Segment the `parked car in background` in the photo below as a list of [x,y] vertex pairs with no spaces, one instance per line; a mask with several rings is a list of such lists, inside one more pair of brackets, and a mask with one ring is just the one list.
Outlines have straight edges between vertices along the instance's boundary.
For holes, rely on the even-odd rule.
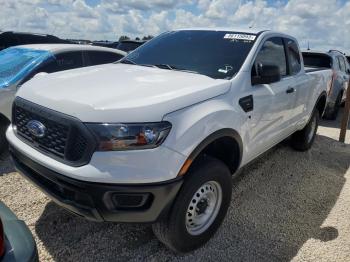
[[35,45],[29,45],[13,47],[4,50],[0,52],[0,153],[6,149],[7,145],[5,135],[5,131],[10,122],[11,116],[11,107],[14,96],[19,87],[38,73],[50,73],[77,68],[82,67],[111,63],[119,60],[127,54],[123,51],[101,47],[84,45],[62,44],[39,44]]
[[344,54],[339,51],[335,50],[331,50],[327,52],[307,51],[303,52],[304,63],[309,71],[324,69],[331,69],[333,73],[329,86],[328,91],[328,97],[326,111],[324,117],[327,119],[333,120],[336,119],[341,105],[346,99],[346,91],[348,87],[349,80],[350,74],[350,67],[348,62]]
[[153,230],[158,239],[171,249],[181,253],[201,247],[216,232],[224,218],[231,201],[232,187],[232,174],[287,137],[291,137],[291,144],[296,150],[305,151],[311,147],[316,135],[319,119],[325,109],[327,84],[323,75],[332,73],[328,69],[306,74],[297,41],[293,36],[271,31],[238,31],[227,29],[190,29],[167,32],[151,40],[117,63],[75,70],[68,74],[64,72],[42,76],[26,83],[18,92],[13,107],[13,121],[7,132],[12,157],[17,170],[63,207],[90,220],[120,222],[142,222],[153,223]]
[[29,33],[23,32],[18,32],[9,31],[5,32],[0,32],[0,51],[9,47],[20,45],[33,44],[56,43],[71,43],[67,40],[61,39],[57,37],[52,35],[42,34]]
[[126,52],[130,52],[147,42],[148,41],[140,40],[123,40],[125,41],[120,41],[117,47],[117,49],[122,50]]
[[13,214],[11,210],[7,207],[0,200],[0,261],[5,262],[20,262],[24,261],[29,262],[33,262],[38,261],[38,255],[35,241],[30,231],[24,222],[20,220]]
[[[118,49],[119,42],[107,41],[94,41],[93,40],[92,45],[96,46],[100,46],[105,47]],[[121,50],[120,48],[119,50]]]

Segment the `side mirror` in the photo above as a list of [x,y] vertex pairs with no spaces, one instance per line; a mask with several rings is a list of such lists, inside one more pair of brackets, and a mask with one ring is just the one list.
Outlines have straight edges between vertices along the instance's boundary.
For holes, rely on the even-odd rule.
[[280,81],[281,80],[281,76],[279,67],[276,65],[268,65],[258,64],[257,73],[258,75],[252,77],[252,83],[253,85],[264,84],[268,84]]

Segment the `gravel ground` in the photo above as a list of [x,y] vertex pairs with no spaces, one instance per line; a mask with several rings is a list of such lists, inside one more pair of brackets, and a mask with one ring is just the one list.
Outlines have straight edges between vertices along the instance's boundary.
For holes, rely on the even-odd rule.
[[339,122],[322,122],[313,148],[308,152],[302,153],[293,151],[285,142],[279,145],[240,172],[239,176],[232,180],[233,192],[232,203],[222,227],[208,244],[195,252],[180,256],[167,250],[154,238],[150,225],[140,225],[101,223],[93,223],[69,214],[52,202],[43,194],[15,172],[7,156],[0,161],[0,199],[6,204],[22,219],[27,223],[35,237],[38,246],[40,261],[200,261],[304,261],[349,261],[350,253],[350,133],[347,138],[347,144],[342,144],[336,141],[339,131],[335,126],[339,125]]

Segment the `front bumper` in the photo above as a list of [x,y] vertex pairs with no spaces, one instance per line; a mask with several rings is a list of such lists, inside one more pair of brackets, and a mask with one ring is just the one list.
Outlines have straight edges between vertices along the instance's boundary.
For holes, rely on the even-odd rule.
[[150,184],[132,184],[128,185],[124,184],[109,184],[90,182],[73,179],[58,173],[34,161],[11,146],[10,152],[16,168],[19,172],[43,191],[53,200],[58,204],[68,210],[78,215],[94,221],[129,222],[154,222],[167,213],[181,186],[183,181],[182,179],[175,179],[170,181]]
[[17,137],[12,126],[10,126],[6,134],[9,144],[18,151],[25,155],[30,157],[33,161],[61,175],[80,181],[84,181],[96,183],[111,184],[148,184],[169,181],[176,178],[187,157],[164,146],[160,146],[154,149],[117,151],[95,152],[88,164],[78,167],[74,167],[60,162],[34,148]]
[[36,245],[33,237],[30,231],[24,222],[20,220],[0,201],[0,216],[2,220],[5,232],[5,254],[0,260],[0,261],[5,262],[28,261],[26,262],[38,261],[38,255]]

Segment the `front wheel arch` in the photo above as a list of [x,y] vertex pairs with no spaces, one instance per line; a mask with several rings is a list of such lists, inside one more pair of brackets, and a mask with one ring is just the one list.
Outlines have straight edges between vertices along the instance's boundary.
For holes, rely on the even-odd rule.
[[185,174],[191,167],[196,165],[200,160],[202,155],[213,157],[220,160],[226,164],[232,174],[238,169],[241,163],[242,158],[243,154],[243,143],[241,137],[237,131],[233,129],[228,128],[224,128],[216,131],[208,136],[195,148],[187,159],[184,165],[180,171],[179,175]]

